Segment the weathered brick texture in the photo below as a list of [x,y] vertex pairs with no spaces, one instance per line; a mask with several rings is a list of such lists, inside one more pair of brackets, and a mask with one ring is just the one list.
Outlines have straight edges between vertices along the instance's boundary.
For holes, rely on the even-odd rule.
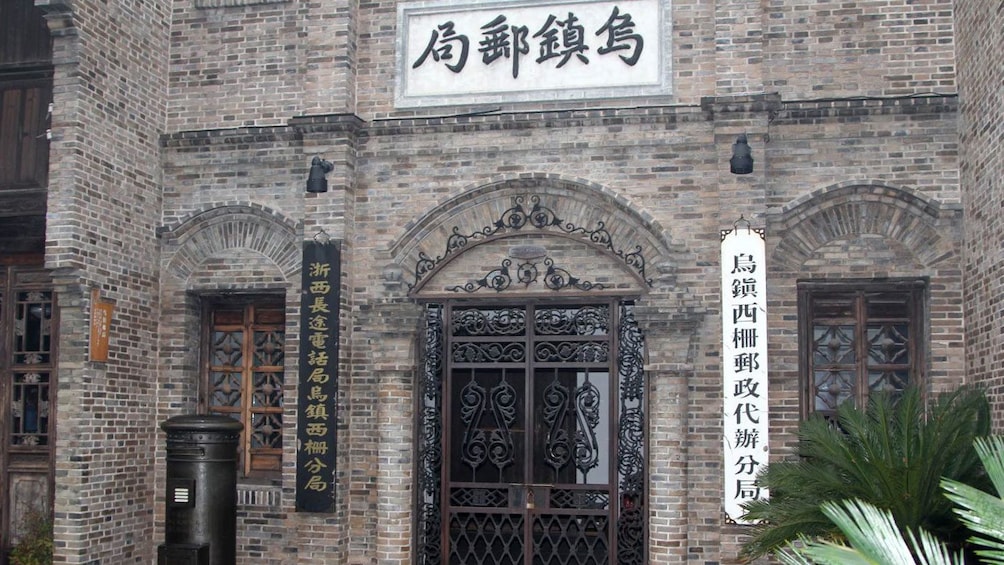
[[[956,4],[957,56],[967,63],[959,67],[960,118],[960,173],[966,222],[964,260],[967,371],[969,379],[983,384],[991,392],[995,414],[1004,409],[1004,367],[1002,353],[1004,349],[1000,313],[1004,296],[1002,280],[1004,220],[998,212],[1004,200],[1001,172],[1004,162],[1001,152],[1004,129],[1002,120],[1001,87],[1004,73],[994,52],[1004,47],[1004,5],[990,0]],[[999,431],[1004,424],[998,418],[996,427]]]
[[[240,482],[238,562],[278,564],[407,564],[414,559],[415,390],[421,362],[423,300],[439,300],[470,283],[469,297],[554,297],[538,285],[517,285],[501,294],[473,283],[500,265],[514,245],[539,244],[558,265],[601,290],[562,289],[563,296],[618,295],[634,299],[647,350],[649,563],[735,563],[745,529],[727,523],[723,515],[719,232],[743,217],[767,232],[772,457],[789,455],[800,416],[796,283],[808,279],[927,278],[929,389],[936,392],[973,379],[1004,389],[999,328],[1000,221],[1000,152],[985,147],[1000,138],[1001,17],[992,0],[962,4],[955,15],[966,36],[957,46],[950,0],[770,1],[684,0],[672,3],[673,93],[662,96],[498,105],[476,116],[477,107],[394,109],[397,2],[186,0],[110,4],[81,0],[69,6],[51,1],[56,57],[56,101],[46,264],[55,270],[63,309],[56,503],[58,558],[61,563],[152,563],[163,534],[164,447],[156,425],[172,416],[195,410],[198,403],[200,307],[206,297],[236,293],[282,294],[287,303],[283,467],[279,479]],[[296,414],[302,241],[323,235],[343,242],[337,512],[326,515],[295,513]],[[451,236],[490,228],[516,201],[534,196],[568,224],[593,230],[602,224],[614,243],[609,248],[577,233],[530,229],[447,253]],[[85,361],[89,288],[116,302],[110,363]],[[752,175],[732,175],[727,168],[733,141],[746,132],[756,161]],[[303,186],[314,155],[333,162],[327,193],[306,194]],[[956,46],[959,58],[961,100],[955,95]],[[438,260],[428,275],[419,269],[424,256]],[[624,258],[637,249],[643,267]]]
[[[35,2],[46,12],[54,38],[54,93],[46,251],[46,267],[53,269],[61,309],[55,491],[55,542],[58,563],[150,563],[154,558],[155,502],[157,460],[151,447],[158,442],[156,401],[158,385],[159,247],[155,235],[162,207],[159,137],[165,125],[169,70],[166,58],[171,20],[169,0],[110,4],[85,0],[68,5],[54,1]],[[110,333],[109,360],[105,363],[88,362],[89,311],[92,288],[114,304]]]

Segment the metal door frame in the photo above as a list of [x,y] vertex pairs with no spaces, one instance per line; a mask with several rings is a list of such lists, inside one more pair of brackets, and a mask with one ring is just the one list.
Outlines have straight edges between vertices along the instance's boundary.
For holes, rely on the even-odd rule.
[[[452,362],[446,353],[448,316],[455,306],[518,307],[530,310],[539,307],[604,305],[609,307],[609,359],[606,364],[611,394],[609,451],[609,499],[602,515],[607,516],[607,561],[611,564],[643,564],[647,555],[646,465],[647,457],[646,427],[647,399],[643,368],[644,342],[633,315],[633,302],[616,299],[577,297],[566,301],[548,300],[495,301],[452,301],[427,305],[422,366],[416,389],[416,481],[415,498],[417,526],[414,547],[415,562],[422,565],[447,564],[450,558],[446,551],[449,541],[449,499],[447,469],[450,432],[446,429],[445,414],[449,401],[445,393]],[[535,498],[547,493],[540,484],[510,485],[505,513],[515,505],[530,503],[523,517],[533,517],[544,512],[533,504]],[[534,543],[527,537],[522,556],[516,563],[533,563]],[[535,364],[528,359],[523,379],[531,386]],[[525,417],[528,424],[537,408],[528,406]],[[532,524],[523,523],[523,530],[530,536]],[[576,366],[571,360],[565,365]]]

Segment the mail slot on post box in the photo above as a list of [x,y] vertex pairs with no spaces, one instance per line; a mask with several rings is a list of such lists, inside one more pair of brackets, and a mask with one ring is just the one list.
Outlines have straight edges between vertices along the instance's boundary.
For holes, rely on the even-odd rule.
[[165,543],[158,547],[158,565],[236,565],[236,498],[237,450],[242,424],[230,417],[214,415],[185,415],[171,418],[160,425],[167,435],[166,503],[165,516]]

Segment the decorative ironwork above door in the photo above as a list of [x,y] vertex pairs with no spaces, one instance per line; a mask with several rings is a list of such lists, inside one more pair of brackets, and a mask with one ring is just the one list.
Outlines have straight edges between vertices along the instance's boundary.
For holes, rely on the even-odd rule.
[[[552,291],[559,291],[565,289],[571,289],[584,291],[605,289],[606,285],[581,279],[564,269],[555,265],[554,260],[546,256],[542,261],[528,260],[522,261],[514,267],[511,259],[504,259],[498,268],[493,269],[480,279],[452,287],[449,291],[458,292],[474,293],[487,288],[501,293],[515,284],[520,284],[526,289],[537,283]],[[544,268],[541,273],[540,263]]]
[[418,388],[417,563],[468,565],[492,564],[587,565],[642,564],[645,557],[645,386],[643,372],[644,344],[630,304],[611,300],[569,303],[473,304],[453,302],[428,306],[424,369]]
[[641,246],[636,246],[633,250],[615,245],[614,238],[605,222],[599,221],[592,227],[579,226],[563,219],[553,210],[542,203],[539,195],[514,197],[512,206],[506,210],[493,222],[469,233],[463,233],[460,226],[453,227],[443,252],[435,257],[431,257],[425,252],[419,253],[413,272],[414,281],[407,284],[410,291],[414,290],[429,274],[434,272],[457,253],[476,243],[529,229],[560,234],[577,238],[616,257],[632,270],[647,286],[653,286],[654,282],[646,273],[647,262]]

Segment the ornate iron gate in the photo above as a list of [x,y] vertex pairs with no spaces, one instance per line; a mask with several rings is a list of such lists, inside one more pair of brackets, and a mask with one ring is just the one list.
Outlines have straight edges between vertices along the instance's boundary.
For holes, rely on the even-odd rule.
[[418,428],[418,563],[468,565],[601,565],[645,563],[645,475],[643,343],[629,303],[609,302],[580,303],[469,304],[460,302],[428,306],[424,372],[419,384]]

